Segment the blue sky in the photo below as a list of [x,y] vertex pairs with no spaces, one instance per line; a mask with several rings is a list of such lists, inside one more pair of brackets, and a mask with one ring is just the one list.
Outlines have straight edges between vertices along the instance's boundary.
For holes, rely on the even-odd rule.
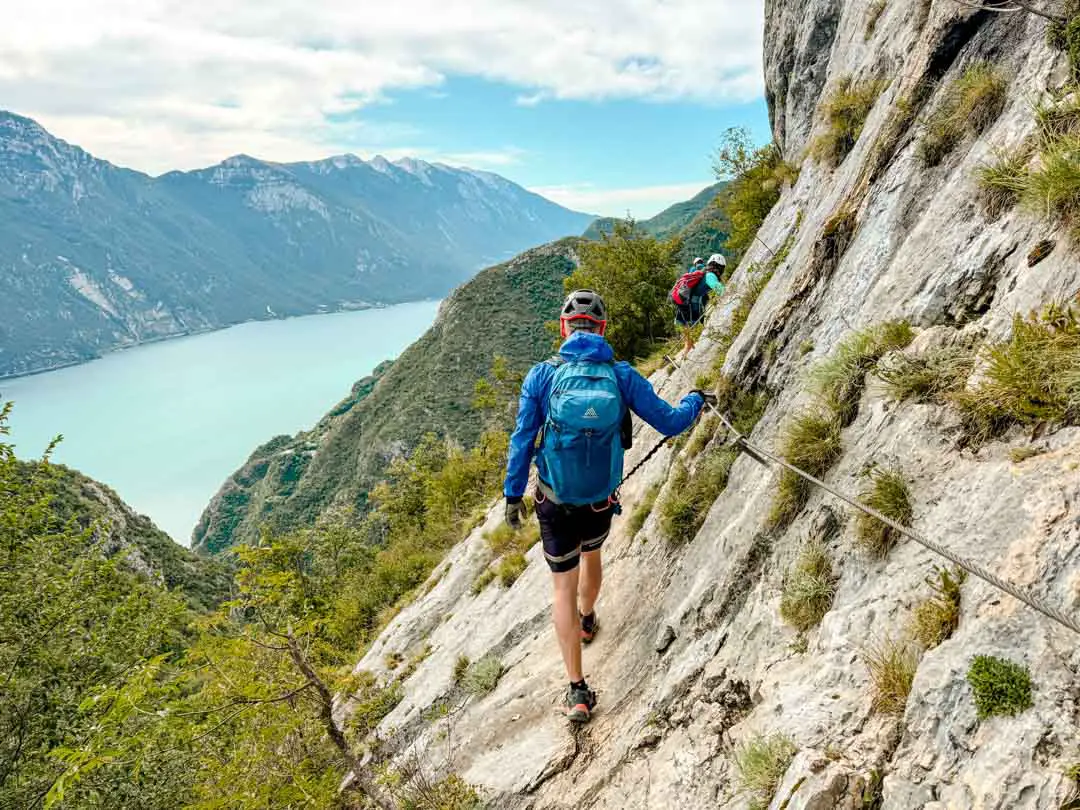
[[307,160],[350,151],[366,159],[380,153],[392,159],[411,156],[494,171],[565,204],[594,213],[649,215],[712,181],[708,158],[724,128],[743,124],[762,142],[768,137],[761,67],[763,0],[612,0],[584,5],[580,0],[328,0],[234,0],[222,5],[174,0],[34,0],[0,28],[0,107],[33,117],[56,134],[112,162],[152,173],[207,166],[240,152],[276,161]]

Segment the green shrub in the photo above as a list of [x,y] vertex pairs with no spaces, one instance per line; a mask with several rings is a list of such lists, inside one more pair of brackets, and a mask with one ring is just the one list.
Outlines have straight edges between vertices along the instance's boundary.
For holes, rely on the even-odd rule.
[[919,655],[917,650],[907,642],[887,638],[863,650],[862,657],[870,675],[873,691],[872,708],[877,712],[894,715],[903,714],[919,663]]
[[1040,315],[1014,319],[1013,334],[1008,340],[989,347],[985,353],[986,365],[976,386],[957,393],[950,398],[960,410],[965,444],[976,446],[996,437],[1013,425],[1033,425],[1045,422],[1058,425],[1080,424],[1080,316],[1076,309],[1066,306],[1052,305]]
[[1053,98],[1041,101],[1036,105],[1034,113],[1036,125],[1036,144],[1040,147],[1049,146],[1066,137],[1080,134],[1080,96],[1074,89],[1063,98]]
[[375,731],[379,724],[402,700],[403,692],[399,681],[395,681],[385,686],[379,686],[374,676],[368,672],[363,672],[359,677],[352,695],[351,710],[349,717],[350,729],[362,737]]
[[814,390],[824,407],[836,415],[842,426],[850,424],[857,415],[859,400],[865,387],[866,374],[873,369],[880,358],[889,352],[905,348],[914,339],[914,333],[907,321],[889,321],[854,333],[841,342],[830,356],[817,364],[811,373],[811,380]]
[[878,23],[887,6],[887,0],[874,0],[867,9],[864,38],[867,42],[873,37]]
[[830,608],[835,594],[835,579],[833,575],[831,562],[824,546],[817,542],[810,542],[803,549],[795,563],[785,576],[780,606],[781,617],[799,631],[803,632],[819,624]]
[[582,263],[564,282],[566,292],[584,288],[596,290],[603,296],[610,320],[606,335],[618,358],[630,360],[648,355],[653,349],[655,342],[672,334],[674,327],[667,296],[681,268],[678,257],[680,246],[679,239],[660,240],[648,235],[632,220],[615,222],[614,233],[603,235],[601,240],[582,243],[579,248]]
[[725,133],[714,159],[713,168],[718,179],[730,181],[719,196],[717,203],[732,225],[726,245],[728,251],[741,257],[751,245],[765,218],[779,199],[784,183],[793,183],[797,177],[797,170],[785,162],[778,146],[772,144],[755,148],[747,130],[743,128],[730,128]]
[[920,154],[926,166],[936,166],[968,134],[976,136],[982,133],[1000,116],[1006,102],[1008,81],[1000,69],[988,63],[980,63],[971,66],[948,88],[941,102],[928,118],[926,125],[926,132],[920,144]]
[[1043,454],[1046,452],[1045,447],[1031,446],[1026,446],[1009,449],[1009,459],[1015,464],[1019,464],[1025,461]]
[[967,675],[967,679],[973,690],[979,720],[997,715],[1013,716],[1033,706],[1031,677],[1027,668],[1005,659],[991,656],[979,655],[973,658]]
[[[868,473],[869,483],[860,493],[860,499],[863,503],[904,526],[909,525],[914,515],[908,485],[901,472],[895,469],[875,468]],[[884,559],[897,539],[896,530],[864,512],[859,512],[856,521],[856,534],[859,545],[875,556]]]
[[397,810],[485,810],[485,805],[474,786],[467,783],[456,774],[451,774],[437,781],[431,781],[419,768],[405,779],[406,784],[397,790],[398,796]]
[[741,789],[750,795],[750,810],[763,810],[769,806],[784,775],[798,751],[797,747],[788,736],[778,733],[768,736],[758,735],[741,744],[735,751],[735,764]]
[[660,507],[660,530],[670,544],[682,545],[692,540],[704,522],[713,503],[727,485],[731,468],[739,455],[739,451],[726,447],[712,449],[699,458],[692,474],[687,469],[685,465],[679,464],[672,478],[667,495]]
[[649,515],[652,511],[654,507],[661,488],[661,484],[654,484],[648,489],[635,509],[628,522],[628,530],[631,537],[636,536],[643,527]]
[[484,570],[474,581],[470,592],[475,596],[481,593],[493,582],[496,577],[496,571],[489,567]]
[[462,684],[467,671],[471,663],[469,657],[461,653],[455,661],[453,672],[453,682],[457,685]]
[[842,79],[824,102],[823,115],[829,124],[827,130],[816,138],[811,146],[811,153],[816,160],[832,168],[839,166],[853,149],[859,138],[871,110],[888,83],[882,80],[872,79],[856,81],[850,75]]
[[500,660],[492,654],[487,654],[480,659],[468,666],[462,680],[462,686],[466,691],[475,696],[482,696],[494,690],[505,670]]
[[[816,477],[824,476],[842,454],[840,421],[831,413],[819,408],[805,411],[787,424],[780,438],[780,453],[788,462]],[[773,528],[781,528],[788,525],[803,507],[809,495],[809,484],[795,474],[785,470],[781,475],[769,517],[769,525]]]
[[961,390],[972,373],[975,362],[974,352],[962,347],[943,347],[920,355],[896,354],[890,356],[877,365],[875,375],[885,383],[886,393],[896,401],[914,400],[915,402],[945,404],[951,394]]
[[988,217],[995,219],[1018,203],[1028,186],[1028,168],[1032,157],[1033,151],[1029,143],[1026,142],[1014,148],[995,150],[993,161],[981,165],[977,171],[977,179],[983,208]]
[[526,569],[528,564],[524,554],[517,552],[513,552],[503,557],[497,567],[496,573],[502,585],[507,588],[511,587]]
[[961,607],[962,586],[966,579],[966,573],[958,568],[952,571],[942,568],[937,570],[936,576],[927,578],[927,584],[932,588],[932,594],[917,605],[912,618],[911,633],[912,637],[928,650],[937,646],[949,638],[958,627]]
[[1029,174],[1024,195],[1025,202],[1035,211],[1054,215],[1069,227],[1076,237],[1080,239],[1080,135],[1072,134],[1060,138],[1041,152],[1039,161]]

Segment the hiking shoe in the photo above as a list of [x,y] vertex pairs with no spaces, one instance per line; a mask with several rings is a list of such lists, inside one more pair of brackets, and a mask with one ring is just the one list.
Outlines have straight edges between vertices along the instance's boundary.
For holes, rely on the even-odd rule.
[[581,627],[581,640],[583,644],[590,644],[595,637],[599,629],[599,623],[595,611],[587,616],[579,614]]
[[597,703],[595,692],[587,687],[581,688],[569,687],[566,697],[567,717],[571,723],[587,723],[591,718],[591,713]]

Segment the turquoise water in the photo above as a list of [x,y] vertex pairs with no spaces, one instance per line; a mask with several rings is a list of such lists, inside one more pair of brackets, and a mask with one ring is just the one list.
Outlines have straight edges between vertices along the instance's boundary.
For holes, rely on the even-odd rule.
[[186,545],[202,511],[227,477],[243,464],[255,447],[276,435],[309,428],[380,362],[395,357],[432,324],[439,302],[419,302],[381,309],[245,324],[220,331],[116,352],[91,363],[34,376],[0,382],[0,400],[13,400],[12,437],[19,458],[37,458],[55,434],[65,436],[54,458],[111,486],[136,510],[150,517],[176,540]]

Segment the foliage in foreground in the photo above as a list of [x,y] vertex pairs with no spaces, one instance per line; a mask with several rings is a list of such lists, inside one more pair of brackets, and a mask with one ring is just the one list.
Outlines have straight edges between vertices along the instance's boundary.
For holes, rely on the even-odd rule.
[[719,496],[727,484],[731,468],[739,455],[739,451],[726,447],[720,447],[707,452],[699,458],[692,472],[680,462],[668,486],[668,492],[659,508],[661,534],[673,545],[680,546],[692,540],[703,524],[713,503]]
[[805,631],[819,624],[832,605],[836,587],[830,559],[824,546],[817,542],[809,542],[803,549],[795,563],[785,575],[780,606],[781,617],[798,631]]
[[737,748],[735,754],[735,763],[740,786],[750,796],[750,809],[755,810],[763,810],[768,807],[787,769],[798,751],[797,746],[787,735],[776,733],[768,736],[758,735],[746,741]]
[[[841,424],[833,414],[823,408],[817,407],[806,410],[787,423],[781,435],[779,447],[780,453],[787,461],[814,476],[821,478],[841,456]],[[805,505],[810,493],[810,484],[794,473],[784,469],[778,482],[768,521],[771,528],[780,528],[788,526]]]
[[992,656],[978,655],[973,658],[966,678],[972,687],[979,720],[997,715],[1013,716],[1033,706],[1031,677],[1027,668],[1008,660]]
[[714,159],[713,170],[719,180],[731,180],[718,199],[718,205],[730,221],[731,229],[726,246],[727,252],[741,257],[752,244],[761,225],[778,200],[783,186],[794,182],[798,174],[797,170],[785,162],[778,146],[771,144],[761,147],[755,147],[748,131],[743,128],[730,128],[724,134]]
[[655,343],[671,335],[674,329],[671,310],[667,296],[682,269],[679,265],[680,244],[678,238],[659,240],[642,232],[632,220],[615,222],[613,234],[605,234],[599,242],[585,242],[580,248],[581,264],[564,282],[566,293],[579,289],[591,289],[601,294],[607,307],[609,323],[606,335],[618,358],[630,360],[647,355]]

